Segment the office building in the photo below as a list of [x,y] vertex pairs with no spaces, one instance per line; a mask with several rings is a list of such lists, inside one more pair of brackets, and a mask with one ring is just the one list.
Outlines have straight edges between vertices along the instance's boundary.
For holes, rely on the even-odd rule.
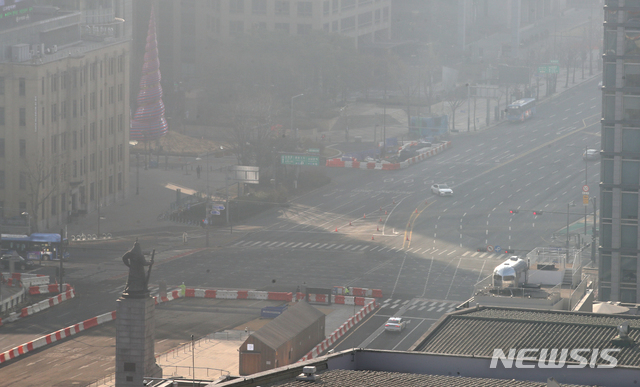
[[[74,216],[93,212],[125,197],[128,185],[129,101],[129,54],[130,36],[124,18],[124,1],[77,2],[77,8],[70,7],[70,2],[59,2],[63,7],[36,5],[34,1],[23,0],[5,3],[5,15],[0,21],[0,135],[0,214],[4,231],[60,230]],[[100,230],[87,230],[94,233]]]
[[639,258],[638,232],[640,173],[640,44],[640,29],[637,22],[640,11],[640,0],[605,0],[604,13],[603,98],[601,145],[600,202],[599,291],[598,299],[636,303],[640,298],[640,288],[637,275],[640,262]]

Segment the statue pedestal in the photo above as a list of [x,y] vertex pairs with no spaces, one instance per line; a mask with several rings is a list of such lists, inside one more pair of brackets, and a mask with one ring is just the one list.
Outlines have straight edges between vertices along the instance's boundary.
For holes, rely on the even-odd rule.
[[143,377],[162,377],[162,369],[156,364],[154,348],[155,344],[155,322],[154,318],[155,300],[147,294],[144,298],[128,298],[122,297],[117,300],[116,339],[116,387],[143,386]]

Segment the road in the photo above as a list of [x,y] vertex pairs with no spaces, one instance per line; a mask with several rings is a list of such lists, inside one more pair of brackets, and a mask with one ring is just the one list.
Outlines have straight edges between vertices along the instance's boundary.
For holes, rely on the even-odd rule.
[[[451,149],[427,161],[400,171],[382,171],[326,169],[333,182],[294,200],[289,207],[270,210],[251,219],[243,231],[229,235],[225,229],[213,234],[217,247],[196,251],[181,245],[175,233],[159,234],[141,241],[143,249],[158,249],[152,282],[164,281],[171,287],[184,283],[188,286],[293,291],[298,287],[352,286],[383,289],[384,305],[338,344],[337,348],[357,346],[387,349],[406,349],[435,321],[458,303],[469,298],[476,282],[490,274],[494,267],[508,256],[502,253],[477,252],[477,248],[491,245],[524,253],[535,247],[549,245],[551,236],[566,225],[566,215],[551,212],[565,213],[569,202],[576,201],[575,214],[583,214],[581,188],[585,182],[585,165],[588,165],[588,181],[595,193],[599,179],[599,161],[584,162],[581,156],[585,146],[598,149],[600,140],[600,97],[594,79],[540,104],[536,118],[521,124],[503,124],[490,130],[455,137]],[[121,254],[130,247],[131,241],[114,241],[81,255],[82,261],[68,266],[67,279],[78,289],[78,297],[68,304],[29,318],[23,326],[7,328],[23,341],[114,309],[118,293],[125,280],[125,268],[120,261]],[[406,317],[409,321],[406,331],[395,335],[382,332],[384,321],[391,315]],[[454,197],[435,197],[428,188],[434,183],[447,183],[454,189]],[[1,340],[0,350],[6,350],[14,340]],[[530,210],[540,210],[548,213],[535,217]],[[581,215],[570,215],[570,221],[577,221]],[[510,214],[508,209],[521,209],[517,214]]]

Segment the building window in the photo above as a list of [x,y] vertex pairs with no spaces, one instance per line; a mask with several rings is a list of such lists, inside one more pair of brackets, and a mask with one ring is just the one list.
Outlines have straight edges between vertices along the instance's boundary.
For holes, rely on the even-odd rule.
[[244,0],[229,0],[229,12],[232,13],[244,13]]
[[633,160],[622,160],[622,177],[621,181],[623,185],[632,185],[636,186],[640,184],[640,162]]
[[95,199],[95,183],[91,182],[93,183],[90,183],[90,187],[89,192],[90,190],[90,201],[96,200]]
[[274,27],[276,31],[280,31],[284,32],[289,33],[289,23],[275,23],[275,25]]
[[348,31],[354,29],[356,25],[356,21],[355,16],[345,18],[341,19],[341,31]]
[[26,108],[19,108],[19,126],[26,126]]
[[61,140],[61,151],[64,152],[67,150],[66,144],[67,140],[67,134],[68,133],[64,132],[60,134]]
[[627,303],[636,303],[636,289],[634,288],[630,289],[622,288],[620,290],[620,302]]
[[96,154],[94,153],[92,153],[90,159],[90,163],[89,167],[90,171],[95,171],[96,163]]
[[342,9],[345,10],[356,7],[355,6],[356,0],[342,0]]
[[0,138],[0,158],[4,158],[5,156],[5,140],[4,138]]
[[325,16],[330,14],[330,2],[329,0],[325,0],[324,2],[323,0],[323,15]]
[[622,192],[621,209],[621,219],[638,219],[638,193],[632,193]]
[[5,187],[5,172],[4,170],[0,170],[0,189],[4,189]]
[[237,36],[243,34],[244,30],[244,22],[242,21],[230,21],[229,24],[229,34],[235,36]]
[[74,150],[77,149],[77,139],[78,141],[77,131],[73,131],[72,134],[72,147]]
[[108,181],[108,190],[109,194],[112,194],[113,192],[113,176],[109,176]]
[[26,181],[27,181],[25,172],[20,172],[19,177],[19,189],[22,190],[26,190],[26,185],[27,187]]
[[[625,152],[636,153],[640,153],[640,130],[636,129],[628,129],[624,128],[622,131],[622,151]],[[613,151],[613,149],[610,150]]]
[[75,178],[77,177],[77,162],[75,159],[72,164],[72,169],[73,167],[72,173],[72,177]]
[[613,160],[609,159],[606,159],[602,160],[602,167],[601,176],[604,184],[613,184]]
[[19,77],[19,95],[21,96],[25,96],[26,94],[26,79],[21,77],[20,79]]
[[601,257],[600,277],[601,281],[606,282],[610,282],[611,280],[611,256],[609,255],[604,255],[604,253]]
[[284,16],[288,16],[290,13],[290,2],[288,1],[276,0],[275,5],[275,15]]
[[117,187],[118,191],[121,191],[122,189],[122,173],[120,172],[118,173],[117,182]]
[[113,104],[115,101],[114,92],[114,88],[112,85],[108,90],[108,94],[109,104]]
[[51,150],[52,154],[57,154],[57,135],[52,135],[51,138]]
[[298,1],[297,6],[297,15],[300,17],[311,17],[312,15],[312,5],[313,5],[311,1]]
[[118,101],[122,101],[123,99],[124,94],[123,90],[123,86],[124,85],[120,84],[118,86],[118,92],[117,90],[118,96]]
[[335,20],[337,21],[333,21],[332,24],[331,31],[334,32],[338,32],[339,30],[339,21]]
[[252,28],[253,31],[266,31],[267,27],[266,22],[256,22],[258,23],[253,23]]
[[621,248],[627,250],[631,250],[636,251],[638,244],[638,227],[635,225],[622,225],[620,233],[621,235]]
[[312,25],[310,24],[297,24],[297,34],[300,35],[308,35],[310,34],[312,29]]
[[[19,157],[24,158],[26,157],[26,140],[24,139],[20,139],[19,142]],[[44,139],[43,140],[44,142]]]
[[635,284],[637,279],[637,258],[633,257],[629,257],[621,256],[621,282],[631,283]]
[[108,158],[108,162],[109,164],[113,164],[115,160],[115,152],[114,147],[110,147],[109,149]]
[[5,81],[4,77],[0,77],[0,95],[4,95],[5,93]]
[[600,241],[601,247],[606,249],[610,249],[612,245],[611,241],[612,239],[612,225],[609,223],[605,223],[601,224],[601,230]]
[[73,100],[72,107],[72,117],[75,118],[77,117],[77,100]]
[[267,7],[266,0],[252,0],[252,13],[255,14],[266,14],[267,12]]
[[0,107],[0,126],[4,126],[5,124],[5,109],[4,107]]
[[119,144],[118,147],[118,153],[117,158],[118,156],[118,161],[122,161],[124,157],[123,154],[123,144]]
[[604,152],[613,153],[614,151],[614,127],[603,127],[602,129],[601,138],[602,148]]
[[119,114],[118,119],[118,131],[120,132],[124,130],[124,118],[123,114]]
[[57,118],[57,103],[56,105],[55,103],[51,105],[51,122],[56,122]]

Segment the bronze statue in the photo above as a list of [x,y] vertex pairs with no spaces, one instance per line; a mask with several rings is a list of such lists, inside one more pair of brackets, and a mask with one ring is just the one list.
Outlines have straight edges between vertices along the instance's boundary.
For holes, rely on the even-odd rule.
[[[142,298],[149,295],[148,284],[151,268],[154,262],[155,249],[153,250],[150,261],[146,261],[145,258],[137,239],[132,249],[123,255],[122,259],[125,265],[129,267],[129,273],[127,283],[123,292],[123,297],[130,298]],[[149,265],[149,271],[145,274],[144,267]]]

